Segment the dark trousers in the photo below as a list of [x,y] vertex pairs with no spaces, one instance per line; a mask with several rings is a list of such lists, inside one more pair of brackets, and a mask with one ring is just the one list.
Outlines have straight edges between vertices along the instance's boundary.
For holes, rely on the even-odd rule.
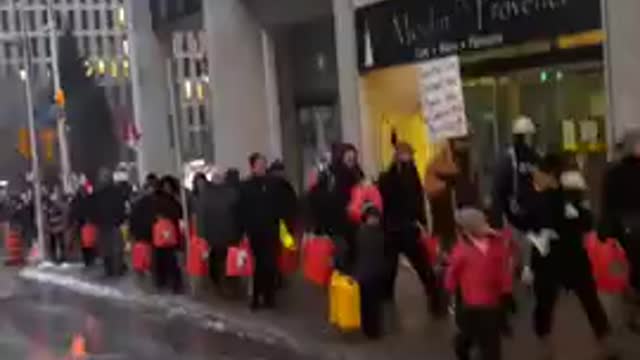
[[160,248],[154,247],[153,252],[153,277],[155,286],[159,289],[168,288],[175,292],[181,292],[183,287],[181,271],[179,267],[177,253],[177,249],[173,247],[171,248]]
[[498,307],[494,308],[467,307],[461,304],[456,311],[456,321],[459,331],[454,340],[454,346],[456,355],[458,360],[471,360],[471,351],[474,346],[478,349],[481,360],[498,360],[502,359],[500,326],[501,322],[501,312]]
[[119,276],[123,274],[125,270],[123,255],[124,249],[124,242],[119,227],[115,226],[108,226],[99,228],[99,240],[100,251],[103,262],[105,273],[107,277],[115,276]]
[[226,276],[225,271],[227,270],[225,269],[227,254],[227,248],[221,247],[216,247],[211,249],[208,260],[209,260],[209,273],[211,280],[215,285],[220,286],[223,282]]
[[629,281],[631,288],[637,292],[640,292],[640,234],[633,232],[634,233],[628,234],[622,239],[621,243],[626,253],[630,268]]
[[395,293],[395,282],[397,277],[399,257],[402,254],[406,256],[410,262],[413,268],[418,275],[422,283],[427,294],[436,297],[438,293],[436,279],[427,257],[425,250],[419,242],[420,231],[415,225],[411,225],[398,229],[387,232],[388,274],[386,281],[383,295],[386,300],[393,300]]
[[383,301],[382,294],[382,283],[380,278],[372,277],[359,279],[361,315],[361,327],[364,334],[369,338],[374,339],[378,338],[382,335],[383,313],[382,305]]
[[[563,282],[559,273],[562,269],[556,272],[549,269],[535,269],[534,288],[536,302],[534,310],[534,329],[538,338],[544,338],[550,334],[553,320],[554,309],[558,295],[563,286]],[[571,279],[569,283],[568,289],[574,292],[580,302],[582,307],[586,314],[593,331],[597,338],[601,339],[607,336],[610,332],[610,325],[606,314],[598,297],[596,286],[594,281],[590,274],[588,269],[584,269],[584,274],[575,279]]]
[[81,249],[83,262],[86,268],[87,267],[91,267],[95,263],[96,255],[96,249],[94,248],[84,248],[84,247]]
[[65,253],[64,234],[60,233],[53,233],[49,235],[49,254],[50,258],[53,262],[58,263],[65,261]]
[[277,257],[279,244],[277,239],[269,239],[251,238],[251,248],[255,261],[255,266],[253,280],[252,300],[251,304],[254,309],[263,305],[269,307],[275,306],[276,279],[278,274],[277,263]]

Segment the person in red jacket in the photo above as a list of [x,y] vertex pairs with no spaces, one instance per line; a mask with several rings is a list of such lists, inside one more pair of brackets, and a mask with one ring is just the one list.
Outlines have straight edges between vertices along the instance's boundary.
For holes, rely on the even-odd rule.
[[445,281],[446,289],[457,298],[456,317],[458,332],[454,341],[455,352],[459,360],[471,359],[471,347],[477,346],[482,360],[501,360],[501,342],[502,306],[503,296],[510,293],[512,288],[512,279],[509,263],[509,251],[505,243],[496,232],[489,227],[486,217],[480,210],[465,207],[456,214],[456,220],[460,229],[460,237],[453,249]]

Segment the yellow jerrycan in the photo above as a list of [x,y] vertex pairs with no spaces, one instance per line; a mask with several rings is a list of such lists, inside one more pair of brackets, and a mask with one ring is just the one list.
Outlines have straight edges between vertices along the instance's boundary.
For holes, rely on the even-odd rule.
[[341,331],[346,332],[355,331],[360,329],[361,322],[360,315],[360,292],[358,283],[352,278],[336,271],[332,274],[329,291],[329,322]]

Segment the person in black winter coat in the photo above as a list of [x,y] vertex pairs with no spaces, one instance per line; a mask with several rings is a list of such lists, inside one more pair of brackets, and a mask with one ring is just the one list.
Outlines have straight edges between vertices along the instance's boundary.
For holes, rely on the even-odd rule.
[[183,288],[183,283],[181,271],[178,262],[178,253],[182,239],[180,239],[180,222],[182,219],[182,208],[179,198],[180,185],[178,180],[170,176],[165,176],[160,180],[158,188],[153,195],[152,202],[154,223],[160,219],[166,219],[170,221],[176,230],[178,246],[163,247],[153,246],[153,275],[155,284],[158,289],[168,287],[175,293],[181,292]]
[[532,120],[526,117],[521,117],[514,122],[513,133],[513,146],[508,151],[506,156],[499,162],[493,184],[491,216],[490,220],[492,227],[498,229],[503,227],[504,217],[513,226],[520,230],[527,225],[522,223],[526,218],[526,210],[533,194],[532,172],[541,159],[530,143],[536,130]]
[[356,148],[350,144],[336,145],[332,151],[332,162],[327,169],[319,173],[317,184],[311,188],[308,197],[316,230],[331,237],[336,245],[337,249],[336,267],[343,272],[349,273],[355,259],[354,244],[357,226],[349,220],[347,210],[353,188],[363,180],[364,174],[358,163],[358,154]]
[[[81,187],[73,198],[70,204],[69,219],[69,225],[75,238],[81,239],[82,235],[81,230],[88,222],[89,200],[89,195],[84,187]],[[97,255],[95,248],[81,246],[82,257],[85,267],[89,267],[92,266]]]
[[279,230],[279,222],[281,218],[281,211],[278,205],[277,191],[273,179],[267,175],[267,161],[263,155],[257,153],[250,155],[249,162],[251,169],[251,176],[240,185],[239,211],[238,219],[240,223],[241,233],[248,237],[253,255],[255,259],[255,264],[251,305],[251,310],[257,310],[263,307],[271,308],[275,307],[275,298],[277,271],[277,259],[280,247]]
[[142,191],[132,203],[131,210],[129,217],[129,229],[134,241],[142,241],[150,243],[152,239],[152,229],[154,220],[153,207],[153,194],[157,189],[159,180],[155,174],[149,174],[146,179]]
[[111,173],[106,169],[101,169],[97,189],[90,197],[89,202],[89,222],[96,225],[98,229],[98,241],[100,252],[103,260],[106,276],[115,276],[122,275],[126,269],[123,260],[124,246],[124,242],[120,228],[126,219],[126,209],[127,195],[123,189],[113,182]]
[[430,295],[432,311],[436,311],[436,305],[437,294],[435,278],[424,248],[420,243],[421,229],[427,226],[425,202],[423,188],[413,158],[413,150],[409,144],[400,143],[396,145],[395,158],[389,169],[379,177],[379,188],[383,199],[384,209],[384,226],[387,242],[387,250],[388,276],[385,286],[385,298],[393,301],[395,290],[395,281],[397,273],[399,255],[404,254],[410,261],[412,266],[420,278],[427,294]]
[[[603,197],[602,206],[603,221],[600,227],[600,239],[613,238],[618,239],[625,250],[630,266],[630,285],[633,292],[631,301],[637,303],[640,298],[640,193],[634,190],[640,183],[640,131],[634,131],[626,135],[621,154],[621,159],[612,165],[605,175],[602,193]],[[634,333],[640,333],[640,308],[636,305],[632,305],[629,310],[628,325]]]
[[606,314],[599,299],[588,256],[583,246],[583,240],[592,227],[592,214],[585,205],[584,192],[586,185],[581,175],[576,171],[563,171],[563,165],[559,158],[550,155],[543,159],[538,170],[534,171],[534,180],[536,191],[531,200],[527,220],[527,238],[532,245],[531,268],[533,272],[533,286],[535,295],[534,330],[541,342],[541,349],[547,356],[551,355],[549,336],[552,332],[553,316],[555,304],[563,287],[570,290],[577,296],[586,314],[596,338],[606,347],[610,332],[610,325]]
[[214,170],[211,183],[199,196],[195,204],[196,228],[199,236],[207,241],[210,249],[209,260],[210,275],[214,284],[219,286],[223,285],[224,275],[224,268],[228,247],[238,243],[240,239],[239,229],[237,216],[238,196],[237,188],[224,182],[224,174],[219,170]]
[[280,205],[282,212],[282,218],[285,222],[289,231],[293,233],[296,229],[298,212],[298,200],[296,192],[293,186],[289,181],[286,176],[284,164],[280,161],[275,161],[269,166],[268,175],[273,178],[277,193],[277,196],[281,203]]

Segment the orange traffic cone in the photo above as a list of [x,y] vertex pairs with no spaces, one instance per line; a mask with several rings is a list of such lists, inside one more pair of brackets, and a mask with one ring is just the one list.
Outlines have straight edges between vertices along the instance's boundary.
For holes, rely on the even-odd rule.
[[71,344],[70,351],[71,359],[82,359],[87,356],[86,347],[86,342],[85,337],[77,333],[73,338]]

